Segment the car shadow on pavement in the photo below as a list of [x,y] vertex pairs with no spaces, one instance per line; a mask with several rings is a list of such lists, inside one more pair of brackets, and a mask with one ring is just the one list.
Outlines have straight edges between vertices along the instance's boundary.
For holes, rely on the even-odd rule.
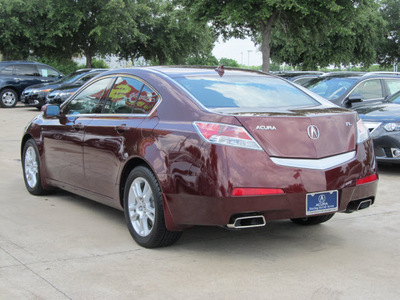
[[400,165],[392,164],[381,163],[379,164],[378,165],[378,173],[386,174],[391,175],[393,175],[400,174]]
[[[300,226],[293,223],[289,220],[285,220],[269,222],[264,227],[244,229],[227,229],[222,227],[208,226],[197,226],[186,229],[179,241],[170,247],[155,249],[159,251],[174,252],[210,251],[220,255],[230,254],[239,255],[249,255],[254,252],[259,253],[262,248],[271,255],[285,252],[289,255],[298,251],[315,252],[334,246],[340,248],[342,232],[335,227],[335,217],[327,223],[311,226]],[[88,226],[96,225],[93,222],[100,222],[107,227],[113,227],[118,235],[126,235],[127,243],[132,243],[134,249],[147,250],[137,245],[130,237],[126,225],[123,212],[118,210],[62,190],[58,190],[53,193],[44,197],[44,200],[49,201],[50,205],[57,207],[61,210],[68,209],[68,214],[75,214],[74,218],[84,215]]]

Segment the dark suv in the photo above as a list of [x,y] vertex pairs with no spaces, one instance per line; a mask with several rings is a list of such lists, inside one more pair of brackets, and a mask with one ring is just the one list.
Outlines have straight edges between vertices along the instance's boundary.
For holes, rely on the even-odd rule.
[[63,75],[62,73],[51,67],[42,63],[22,61],[2,61],[0,64],[0,105],[4,108],[10,108],[15,106],[20,98],[22,91],[27,87],[35,84],[59,80]]
[[370,72],[366,73],[362,72],[333,72],[321,76],[306,83],[304,87],[340,106],[349,108],[353,106],[357,106],[361,104],[367,104],[381,102],[388,96],[400,90],[400,73],[388,72]]

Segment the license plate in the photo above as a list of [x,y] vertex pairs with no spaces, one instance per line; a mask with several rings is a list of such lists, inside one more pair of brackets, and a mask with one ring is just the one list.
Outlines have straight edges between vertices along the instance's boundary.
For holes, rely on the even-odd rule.
[[306,215],[311,215],[324,213],[335,212],[338,210],[338,190],[330,191],[315,193],[311,193],[306,195]]

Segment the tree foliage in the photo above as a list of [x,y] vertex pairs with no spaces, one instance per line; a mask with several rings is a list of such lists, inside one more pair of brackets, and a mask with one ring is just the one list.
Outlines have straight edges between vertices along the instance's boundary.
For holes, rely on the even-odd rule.
[[6,59],[25,59],[29,56],[69,59],[74,55],[82,55],[86,57],[86,66],[91,68],[93,57],[116,54],[123,58],[136,58],[141,57],[161,63],[185,63],[189,57],[210,55],[215,37],[205,22],[194,21],[192,17],[171,2],[162,0],[9,0],[0,0],[0,51]]
[[379,53],[378,57],[379,61],[382,65],[386,65],[398,64],[400,61],[400,0],[384,0],[382,3],[382,8],[380,11],[383,17],[387,23],[387,29],[383,41],[379,44],[380,46],[378,49]]
[[362,64],[367,67],[376,61],[376,49],[377,42],[382,34],[384,26],[384,22],[378,13],[379,6],[373,1],[361,1],[357,3],[349,1],[336,2],[336,10],[324,12],[321,8],[319,18],[304,17],[296,19],[281,18],[277,27],[272,36],[272,59],[277,62],[285,62],[293,66],[298,66],[304,70],[310,70],[331,65],[353,65]]
[[[373,41],[370,37],[370,31],[377,22],[372,22],[377,11],[374,0],[253,0],[246,1],[234,0],[229,1],[221,0],[180,0],[189,9],[197,13],[200,18],[211,21],[213,25],[225,38],[251,36],[255,42],[261,44],[261,51],[263,55],[263,71],[269,71],[271,47],[270,42],[273,38],[278,41],[273,43],[274,49],[273,57],[285,60],[293,60],[298,57],[300,61],[307,60],[305,66],[316,65],[320,59],[324,63],[332,57],[333,62],[338,63],[366,60],[371,61],[375,55]],[[336,51],[344,51],[338,56]],[[329,50],[328,54],[324,50]]]
[[135,59],[142,56],[147,60],[153,61],[156,64],[186,64],[188,59],[192,57],[206,57],[210,55],[215,41],[215,36],[205,21],[197,21],[189,14],[178,6],[169,1],[159,0],[149,1],[150,13],[146,19],[146,23],[140,24],[138,30],[146,37],[143,39],[132,39],[130,43],[126,43],[118,52],[120,56],[126,59]]

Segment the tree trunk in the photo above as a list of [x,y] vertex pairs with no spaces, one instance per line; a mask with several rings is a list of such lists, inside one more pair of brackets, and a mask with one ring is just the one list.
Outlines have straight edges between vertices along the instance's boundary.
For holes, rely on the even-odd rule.
[[86,57],[86,68],[92,68],[92,58],[91,54],[87,54],[85,55]]
[[261,48],[263,65],[262,63],[262,71],[267,72],[271,71],[270,70],[270,40],[273,26],[277,17],[279,13],[278,11],[275,11],[267,21],[266,23],[262,22],[262,43]]

